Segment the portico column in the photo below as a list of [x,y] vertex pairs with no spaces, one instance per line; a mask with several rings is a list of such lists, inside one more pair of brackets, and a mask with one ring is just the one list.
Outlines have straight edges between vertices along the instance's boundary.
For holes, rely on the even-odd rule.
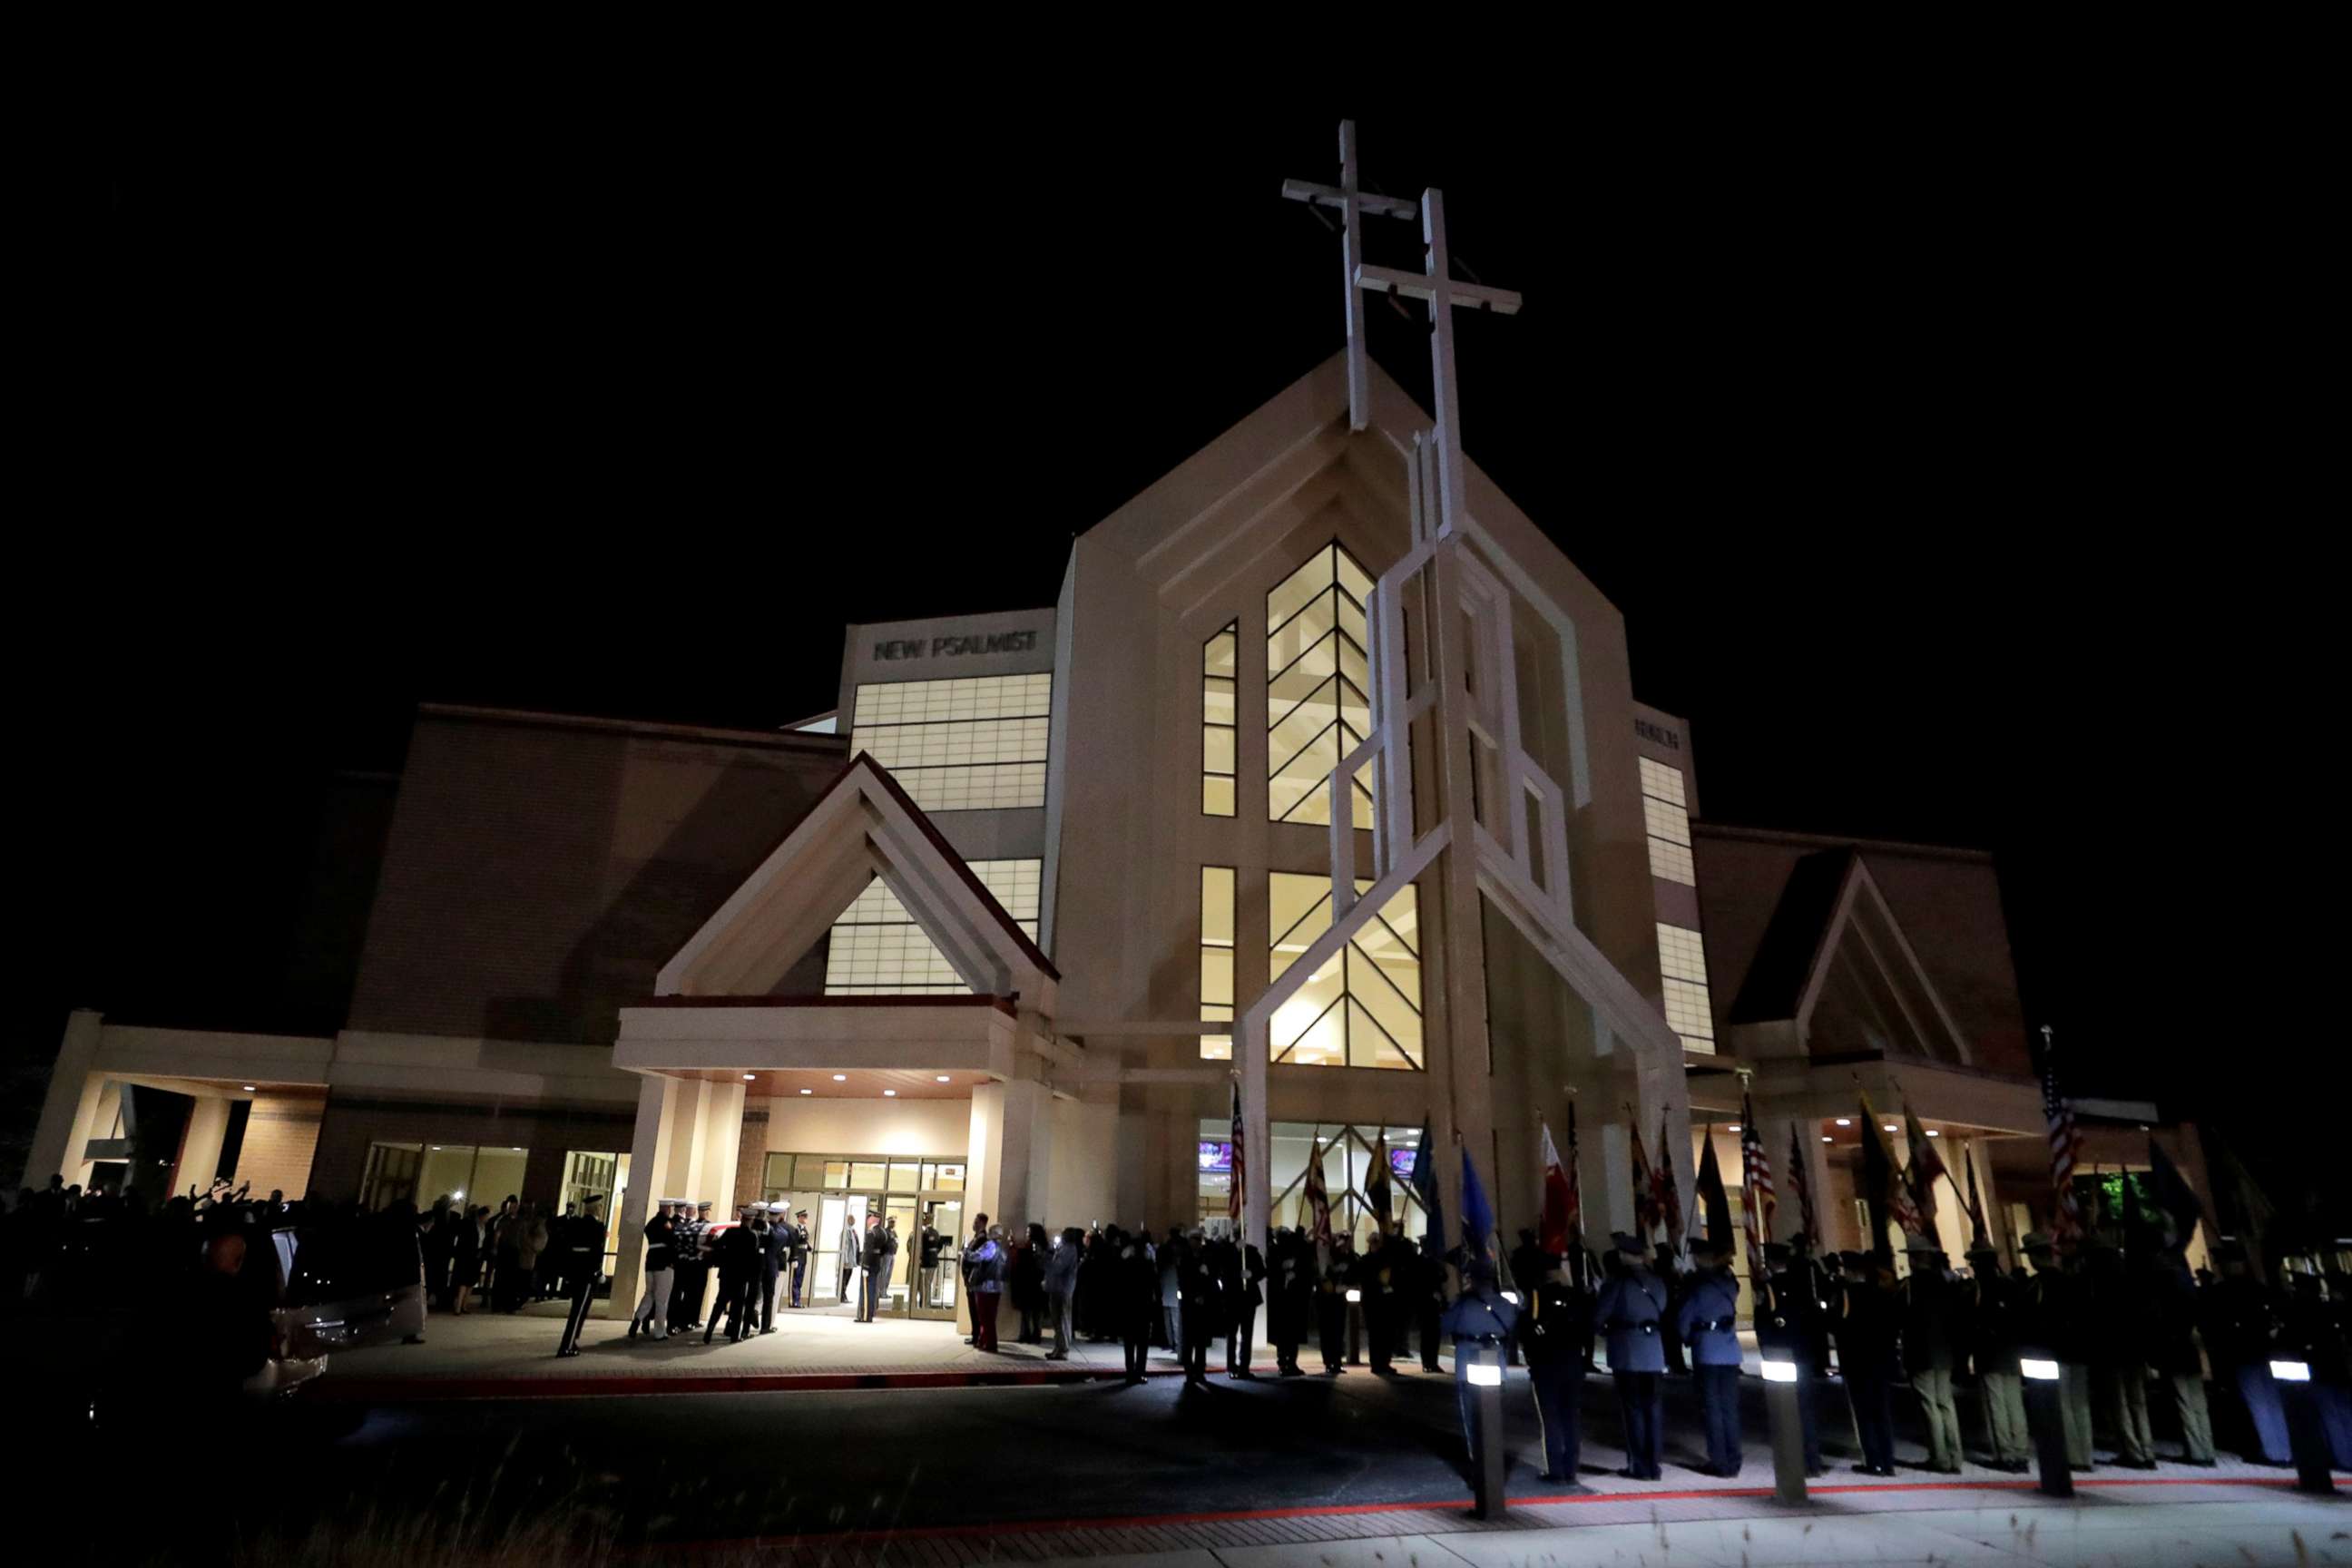
[[677,1154],[676,1114],[684,1083],[649,1073],[641,1079],[630,1165],[631,1177],[617,1213],[607,1216],[614,1227],[615,1261],[611,1291],[604,1316],[626,1318],[632,1315],[642,1286],[643,1229],[659,1196],[695,1195],[669,1192],[670,1166]]
[[68,1184],[81,1184],[84,1151],[93,1131],[107,1082],[93,1070],[101,1032],[102,1014],[79,1008],[69,1014],[30,1148],[22,1184],[43,1190],[52,1173],[62,1174]]
[[201,1095],[196,1098],[184,1135],[181,1152],[173,1174],[172,1192],[184,1194],[193,1183],[200,1192],[208,1188],[217,1168],[225,1143],[231,1101],[220,1095]]
[[967,1184],[969,1217],[984,1213],[1012,1234],[1012,1226],[1045,1219],[1032,1207],[1044,1200],[1043,1160],[1049,1152],[1047,1090],[1043,1084],[1029,1080],[982,1083],[973,1091]]

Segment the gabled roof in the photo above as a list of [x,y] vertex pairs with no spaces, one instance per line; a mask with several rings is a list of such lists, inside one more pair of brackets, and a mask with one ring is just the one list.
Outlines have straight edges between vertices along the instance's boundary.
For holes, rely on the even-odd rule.
[[1793,1022],[1810,1047],[1816,1016],[1825,1005],[1877,1025],[1880,1044],[1932,1059],[1968,1063],[1972,1057],[1968,1044],[1860,855],[1848,846],[1810,854],[1797,860],[1728,1016],[1733,1025]]
[[1012,995],[1050,1013],[1058,973],[885,767],[861,752],[837,775],[802,818],[658,973],[656,995],[756,995],[765,994],[878,874],[962,979],[980,994]]

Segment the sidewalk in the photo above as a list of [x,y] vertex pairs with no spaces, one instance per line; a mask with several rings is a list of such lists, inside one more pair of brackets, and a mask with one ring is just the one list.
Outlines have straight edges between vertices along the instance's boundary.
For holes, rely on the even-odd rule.
[[[1074,1342],[1067,1362],[1045,1360],[1046,1345],[1002,1344],[993,1355],[970,1347],[954,1323],[886,1318],[862,1325],[842,1306],[776,1312],[776,1332],[730,1344],[722,1334],[705,1345],[700,1331],[656,1342],[628,1341],[625,1321],[591,1317],[583,1331],[579,1355],[560,1360],[553,1354],[564,1324],[561,1306],[546,1302],[507,1317],[480,1311],[460,1318],[437,1313],[428,1321],[426,1343],[337,1352],[313,1389],[317,1396],[370,1400],[466,1397],[557,1397],[575,1394],[818,1390],[870,1387],[929,1387],[1091,1381],[1125,1376],[1124,1352],[1119,1344]],[[1174,1355],[1155,1349],[1149,1363],[1151,1376],[1181,1374]],[[1262,1347],[1253,1370],[1273,1375],[1272,1354]],[[1222,1375],[1222,1343],[1208,1358],[1212,1373]]]

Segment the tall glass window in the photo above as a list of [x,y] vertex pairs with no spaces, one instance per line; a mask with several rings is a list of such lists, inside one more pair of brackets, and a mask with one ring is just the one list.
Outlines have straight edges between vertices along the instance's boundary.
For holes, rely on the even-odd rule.
[[[825,994],[963,994],[970,990],[886,883],[877,876],[832,925],[827,953]],[[1042,865],[1041,859],[972,860],[970,868],[1024,932],[1036,941]]]
[[1656,925],[1667,1020],[1688,1048],[1711,1053],[1716,1049],[1702,935],[1699,931],[1660,923]]
[[[1232,868],[1204,867],[1201,868],[1200,1016],[1202,1021],[1230,1023],[1234,1018],[1234,872]],[[1203,1059],[1229,1060],[1233,1053],[1230,1034],[1202,1037],[1200,1053]]]
[[1202,712],[1202,813],[1209,816],[1232,816],[1235,815],[1237,715],[1235,688],[1237,670],[1238,623],[1231,623],[1204,644]]
[[890,771],[925,812],[1044,805],[1052,678],[1049,672],[1034,674],[860,685],[856,691],[850,749],[869,753]]
[[[1330,819],[1328,782],[1337,763],[1368,736],[1371,719],[1365,607],[1372,580],[1336,542],[1322,549],[1267,595],[1267,623],[1269,817],[1276,821],[1328,825]],[[1367,775],[1359,774],[1350,792],[1354,826],[1370,828],[1373,803]]]
[[[1269,1044],[1273,1062],[1418,1070],[1423,1064],[1417,890],[1408,884],[1342,951],[1322,964],[1272,1019]],[[1280,977],[1332,923],[1328,877],[1276,872],[1269,879],[1270,977]],[[1359,881],[1359,893],[1370,889],[1370,881]]]
[[1683,775],[1679,770],[1643,756],[1639,761],[1651,868],[1654,877],[1687,885],[1696,885],[1688,813]]

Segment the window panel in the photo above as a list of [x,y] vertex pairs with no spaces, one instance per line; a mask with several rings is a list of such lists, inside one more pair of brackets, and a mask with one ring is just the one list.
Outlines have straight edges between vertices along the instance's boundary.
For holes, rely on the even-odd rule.
[[1205,816],[1234,816],[1234,779],[1237,770],[1235,676],[1237,672],[1238,623],[1234,621],[1209,639],[1203,647],[1202,774],[1202,811]]
[[1702,932],[1660,922],[1656,924],[1667,1022],[1682,1037],[1686,1047],[1711,1053],[1715,1048]]
[[1043,805],[1051,695],[1051,673],[869,684],[859,687],[855,699],[851,752],[869,753],[892,773],[925,811],[1034,807]]
[[[969,987],[881,878],[875,878],[833,924],[828,946],[825,994],[913,994],[969,993]],[[1037,939],[1043,862],[1034,858],[969,861],[971,870],[1032,942]]]
[[[1200,1016],[1203,1022],[1230,1023],[1234,1016],[1233,966],[1234,933],[1234,871],[1229,867],[1202,867],[1200,873]],[[1202,1059],[1223,1060],[1232,1058],[1231,1035],[1201,1037],[1200,1055]]]
[[1695,887],[1695,868],[1690,848],[1691,838],[1683,775],[1679,771],[1647,757],[1638,759],[1653,877]]
[[[1370,591],[1368,574],[1335,542],[1318,551],[1267,595],[1268,816],[1272,821],[1326,826],[1330,818],[1328,781],[1340,759],[1361,743],[1371,724],[1363,594]],[[1353,781],[1351,819],[1357,827],[1370,826],[1372,801],[1368,773]]]
[[[1273,1061],[1416,1070],[1423,1063],[1421,965],[1417,952],[1417,890],[1409,885],[1338,954],[1328,960],[1273,1016],[1269,1044]],[[1270,972],[1278,978],[1329,928],[1332,915],[1328,877],[1276,872],[1269,877]]]

